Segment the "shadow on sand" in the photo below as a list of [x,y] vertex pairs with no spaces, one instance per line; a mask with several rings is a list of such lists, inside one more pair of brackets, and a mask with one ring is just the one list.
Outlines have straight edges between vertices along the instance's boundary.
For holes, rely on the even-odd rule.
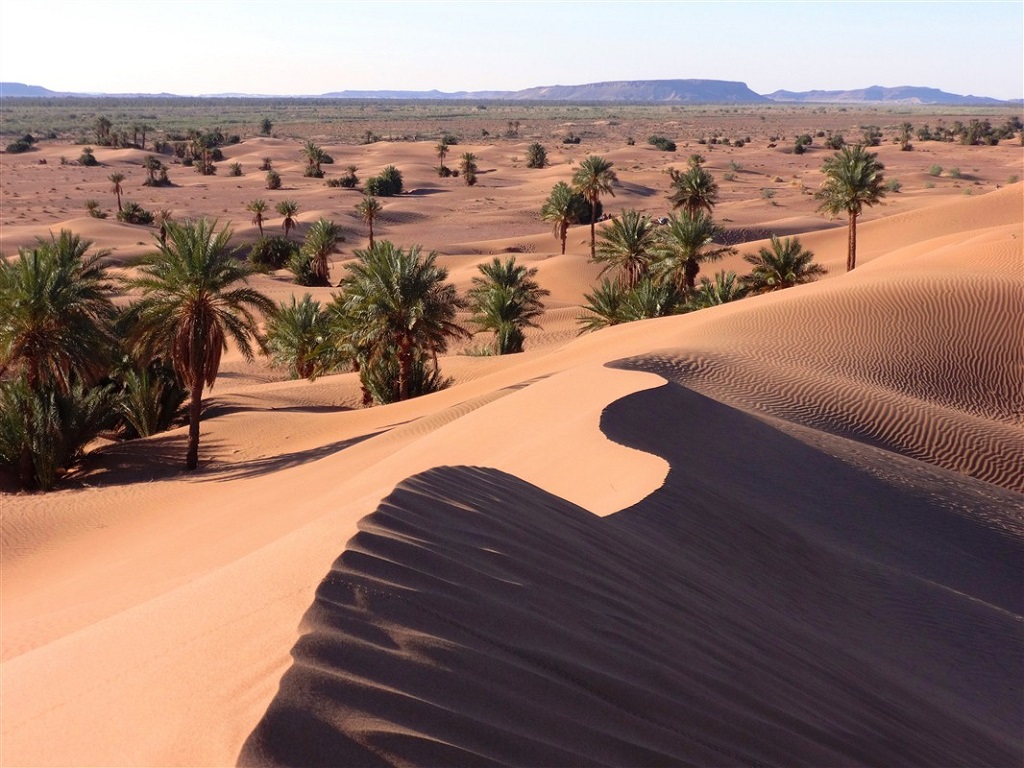
[[320,585],[275,698],[239,754],[243,765],[655,765],[1020,764],[1023,669],[1019,638],[1024,552],[1020,539],[978,522],[974,510],[1008,504],[1015,494],[961,477],[936,500],[934,481],[950,474],[921,464],[892,484],[845,459],[837,437],[826,451],[755,417],[672,383],[626,397],[606,409],[601,426],[611,439],[667,458],[672,468],[662,488],[628,509],[604,519],[505,473],[483,467],[442,467],[408,478],[365,519]]

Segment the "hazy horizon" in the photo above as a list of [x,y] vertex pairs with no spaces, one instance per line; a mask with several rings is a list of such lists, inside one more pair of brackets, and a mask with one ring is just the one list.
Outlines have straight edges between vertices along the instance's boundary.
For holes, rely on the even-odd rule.
[[[1010,100],[1024,98],[1024,3],[1014,0],[975,2],[930,2],[851,0],[847,2],[618,2],[546,2],[522,0],[498,2],[443,2],[295,0],[291,3],[178,0],[98,0],[89,4],[59,0],[40,0],[31,4],[5,3],[0,10],[0,81],[38,85],[52,90],[91,93],[171,93],[185,96],[230,93],[300,96],[347,90],[470,91],[514,91],[533,87],[629,80],[711,79],[743,82],[755,92],[861,89],[872,85],[930,87],[957,94]],[[46,27],[44,37],[31,33],[42,19],[59,19],[60,26]],[[962,54],[969,50],[984,51],[984,58]],[[88,66],[77,66],[75,57],[87,57]]]

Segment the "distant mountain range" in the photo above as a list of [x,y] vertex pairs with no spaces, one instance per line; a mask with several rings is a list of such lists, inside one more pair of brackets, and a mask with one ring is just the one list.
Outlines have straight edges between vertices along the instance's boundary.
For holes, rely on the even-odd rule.
[[[291,98],[429,100],[488,100],[578,102],[613,102],[703,104],[815,103],[929,105],[1006,105],[1023,103],[1021,99],[1009,101],[977,96],[952,94],[933,88],[909,86],[890,87],[874,86],[858,90],[832,91],[819,90],[800,92],[781,90],[760,96],[741,82],[695,79],[672,79],[667,80],[615,81],[566,86],[562,85],[544,86],[515,91],[465,91],[455,92],[395,90],[344,90],[315,95],[288,97],[269,94],[203,94],[201,98]],[[72,97],[173,98],[176,94],[121,94],[57,92],[38,86],[15,83],[0,83],[0,97]]]

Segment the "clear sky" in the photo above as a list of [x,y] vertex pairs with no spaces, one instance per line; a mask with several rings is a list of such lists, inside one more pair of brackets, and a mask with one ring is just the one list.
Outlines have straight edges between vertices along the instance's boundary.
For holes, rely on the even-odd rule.
[[313,95],[345,89],[442,90],[516,90],[535,86],[640,79],[702,78],[741,81],[757,92],[909,85],[935,87],[949,92],[1009,99],[1024,97],[1024,0],[950,2],[834,1],[643,2],[614,0],[441,2],[417,0],[0,0],[0,80],[77,92],[208,94],[228,92],[285,95]]

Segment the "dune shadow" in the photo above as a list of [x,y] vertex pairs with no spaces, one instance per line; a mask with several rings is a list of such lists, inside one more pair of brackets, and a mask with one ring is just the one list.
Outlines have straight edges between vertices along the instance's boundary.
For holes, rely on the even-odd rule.
[[[187,448],[187,435],[184,430],[176,434],[168,434],[133,440],[126,440],[103,447],[88,454],[80,470],[68,479],[68,485],[89,486],[99,485],[106,486],[128,485],[167,479],[183,474]],[[216,440],[207,439],[200,444],[200,470],[203,470],[203,449],[217,448]]]
[[212,482],[221,482],[256,477],[315,461],[344,450],[376,436],[387,430],[381,430],[345,440],[337,441],[305,450],[277,454],[263,458],[240,462],[226,466],[211,467],[211,471],[201,478]]
[[1018,636],[1024,549],[1020,540],[955,513],[958,505],[1005,504],[1012,493],[989,497],[967,482],[938,502],[925,474],[901,488],[749,415],[671,383],[621,399],[605,410],[601,427],[612,440],[666,457],[672,467],[662,488],[627,510],[604,519],[497,469],[440,467],[406,479],[364,520],[318,588],[278,692],[238,757],[243,765],[567,765],[1020,764],[1023,662]]

